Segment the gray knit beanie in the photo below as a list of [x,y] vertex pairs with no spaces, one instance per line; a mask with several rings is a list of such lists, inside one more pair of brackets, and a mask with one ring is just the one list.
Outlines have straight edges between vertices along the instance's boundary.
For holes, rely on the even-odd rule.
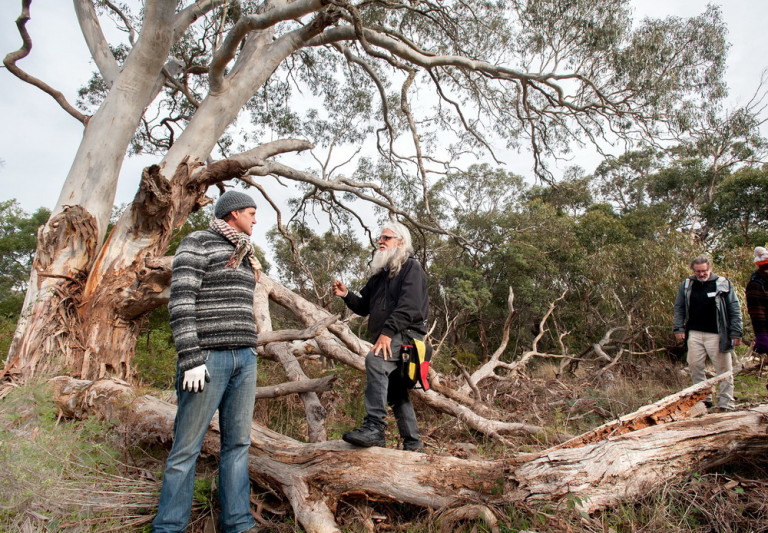
[[215,218],[222,219],[228,214],[233,211],[251,207],[255,208],[257,207],[254,201],[250,195],[241,192],[230,190],[222,194],[216,203],[214,211]]

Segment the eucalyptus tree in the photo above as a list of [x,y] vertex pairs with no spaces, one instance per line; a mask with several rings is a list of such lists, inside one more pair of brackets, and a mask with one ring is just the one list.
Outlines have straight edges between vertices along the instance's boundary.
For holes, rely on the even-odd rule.
[[351,287],[362,287],[365,282],[366,265],[370,258],[369,250],[364,249],[357,237],[350,231],[339,233],[328,231],[319,236],[305,224],[296,224],[291,232],[284,235],[275,229],[269,232],[269,237],[274,247],[275,255],[275,264],[279,278],[284,284],[302,296],[328,309],[334,301],[339,303],[338,309],[343,310],[341,303],[330,291],[331,283],[336,279],[343,279]]
[[[65,368],[76,376],[131,375],[131,355],[142,316],[165,301],[168,261],[163,256],[175,231],[190,213],[209,203],[208,188],[237,178],[253,185],[270,200],[282,179],[303,183],[302,207],[318,201],[332,218],[346,209],[361,221],[368,218],[360,206],[364,201],[408,220],[424,230],[443,231],[425,193],[442,174],[480,156],[501,157],[501,148],[528,147],[533,167],[545,179],[553,179],[546,162],[567,152],[571,145],[605,138],[650,139],[677,132],[724,92],[725,28],[715,6],[696,17],[633,22],[628,0],[387,1],[379,0],[217,0],[73,1],[79,24],[99,74],[81,92],[81,111],[48,83],[25,72],[20,65],[34,42],[26,27],[33,1],[22,0],[18,26],[23,46],[5,56],[6,71],[52,95],[73,118],[83,123],[83,136],[50,219],[41,232],[22,317],[13,340],[6,370],[24,375]],[[127,153],[154,153],[158,163],[145,169],[136,196],[105,239],[121,165]],[[314,149],[317,171],[289,164],[278,156]],[[108,43],[106,24],[124,30],[124,39]],[[360,158],[363,164],[351,174],[342,163]],[[421,196],[419,221],[407,208]]]
[[702,211],[705,220],[712,233],[715,246],[720,253],[726,253],[731,249],[738,247],[751,247],[765,245],[768,240],[768,164],[760,167],[744,167],[725,177],[715,189],[712,201],[703,206]]

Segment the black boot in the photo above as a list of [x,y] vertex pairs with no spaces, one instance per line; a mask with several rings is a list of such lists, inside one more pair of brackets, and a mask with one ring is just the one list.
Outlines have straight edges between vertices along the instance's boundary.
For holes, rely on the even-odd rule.
[[381,447],[386,447],[385,433],[383,428],[378,428],[370,424],[363,424],[363,425],[353,430],[347,432],[341,437],[344,441],[357,446],[366,447],[376,446]]
[[412,451],[417,452],[424,453],[424,445],[421,439],[414,439],[404,439],[403,444],[403,451]]

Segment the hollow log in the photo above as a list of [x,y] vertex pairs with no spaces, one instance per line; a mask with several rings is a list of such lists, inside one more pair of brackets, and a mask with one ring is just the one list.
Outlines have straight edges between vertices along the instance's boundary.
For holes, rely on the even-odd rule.
[[[254,424],[252,428],[249,470],[254,481],[285,497],[292,505],[296,518],[309,533],[340,532],[334,517],[338,503],[346,498],[364,496],[371,501],[397,501],[432,509],[458,508],[469,502],[494,508],[517,503],[563,506],[576,502],[582,511],[593,512],[642,495],[654,487],[699,468],[750,455],[761,456],[768,450],[768,404],[746,411],[708,415],[667,423],[663,421],[636,431],[615,435],[606,435],[600,440],[569,448],[558,447],[502,459],[476,460],[379,448],[360,449],[339,441],[303,443]],[[84,381],[63,376],[51,380],[55,400],[64,416],[81,418],[96,415],[130,426],[133,433],[152,439],[171,440],[175,405],[150,396],[137,396],[128,383],[115,379]],[[218,454],[218,425],[215,419],[203,446],[207,453]],[[669,409],[671,404],[668,398],[658,402]]]

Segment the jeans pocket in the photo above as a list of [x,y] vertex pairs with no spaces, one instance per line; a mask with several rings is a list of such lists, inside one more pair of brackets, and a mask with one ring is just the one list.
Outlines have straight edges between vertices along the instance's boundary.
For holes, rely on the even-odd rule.
[[254,347],[250,347],[250,350],[253,355],[256,356],[258,355],[257,350],[258,349]]

